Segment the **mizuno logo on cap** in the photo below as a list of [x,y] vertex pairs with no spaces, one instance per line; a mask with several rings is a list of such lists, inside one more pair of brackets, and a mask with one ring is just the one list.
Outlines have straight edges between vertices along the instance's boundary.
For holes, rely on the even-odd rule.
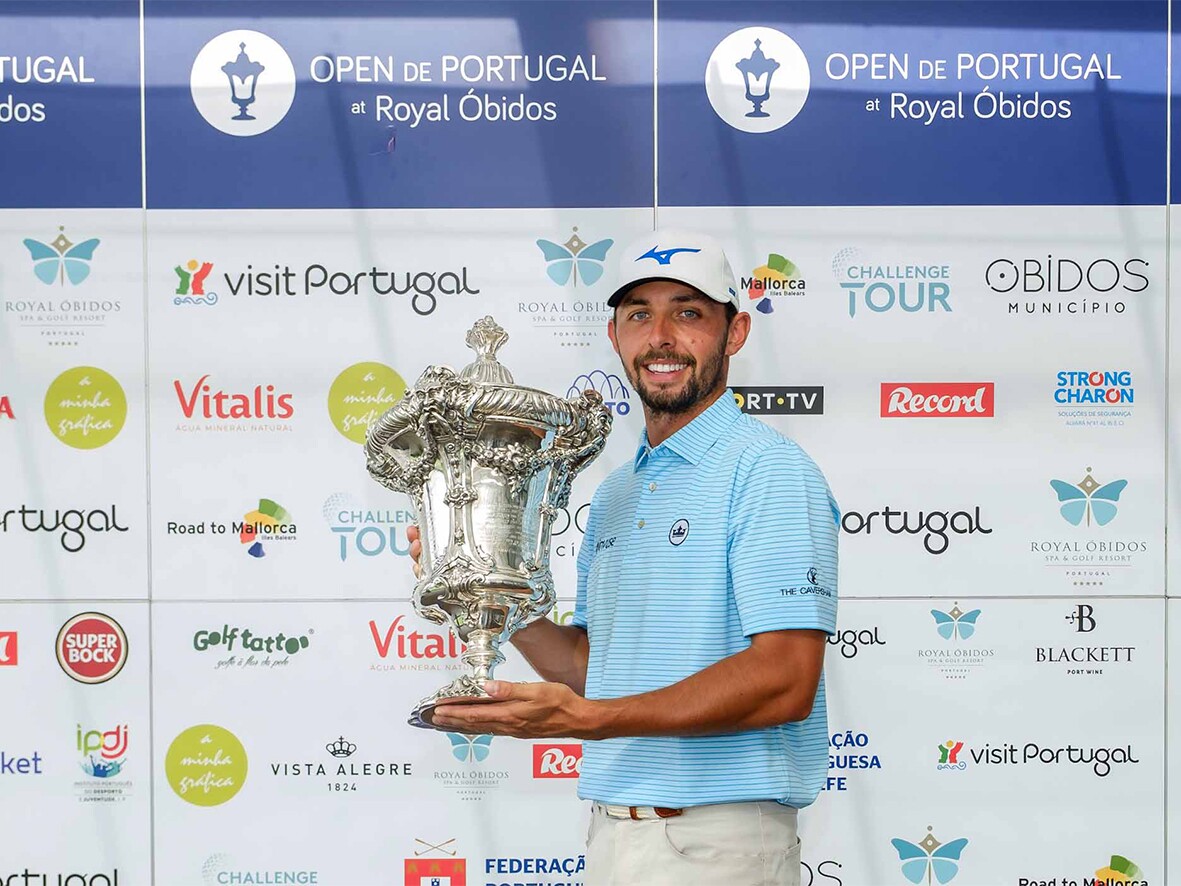
[[645,253],[637,258],[635,261],[639,261],[645,259],[652,259],[661,265],[668,265],[675,254],[683,252],[694,253],[698,253],[702,250],[698,248],[672,248],[663,250],[659,250],[654,246]]

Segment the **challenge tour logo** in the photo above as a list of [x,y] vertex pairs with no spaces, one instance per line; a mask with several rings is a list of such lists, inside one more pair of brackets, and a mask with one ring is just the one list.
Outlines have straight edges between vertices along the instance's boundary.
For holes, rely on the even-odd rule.
[[296,74],[290,58],[281,45],[267,35],[251,30],[235,30],[220,34],[205,44],[195,58],[190,75],[190,88],[194,105],[206,122],[223,133],[235,136],[252,136],[267,132],[282,121],[292,105],[296,87]]

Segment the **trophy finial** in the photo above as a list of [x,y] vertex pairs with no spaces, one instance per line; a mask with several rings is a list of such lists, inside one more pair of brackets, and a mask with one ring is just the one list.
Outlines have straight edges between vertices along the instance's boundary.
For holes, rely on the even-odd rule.
[[514,383],[511,372],[496,360],[496,352],[509,338],[508,333],[490,316],[486,316],[476,322],[466,335],[465,340],[468,346],[476,352],[477,358],[460,372],[462,378],[481,383],[510,385]]

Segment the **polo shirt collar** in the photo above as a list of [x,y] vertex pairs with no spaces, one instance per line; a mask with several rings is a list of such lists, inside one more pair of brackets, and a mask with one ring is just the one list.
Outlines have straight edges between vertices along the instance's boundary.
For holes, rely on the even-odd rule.
[[650,447],[646,430],[642,430],[640,441],[633,463],[633,471],[639,471],[649,455],[666,448],[692,464],[697,465],[713,445],[721,436],[742,414],[736,403],[732,390],[727,388],[714,403],[687,425],[679,430],[657,447]]

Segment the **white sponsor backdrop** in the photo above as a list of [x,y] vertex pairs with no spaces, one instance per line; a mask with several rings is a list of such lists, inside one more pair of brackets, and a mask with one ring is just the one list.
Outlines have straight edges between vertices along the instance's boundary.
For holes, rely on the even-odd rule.
[[[556,282],[539,242],[599,244],[611,263],[622,244],[655,221],[648,204],[619,209],[25,209],[0,211],[0,705],[0,881],[54,884],[443,884],[578,884],[588,810],[568,776],[578,743],[469,740],[408,727],[408,709],[456,672],[453,642],[413,614],[405,534],[409,503],[369,480],[357,436],[367,414],[391,404],[429,363],[466,364],[463,331],[489,313],[511,333],[500,355],[520,382],[562,394],[591,382],[612,402],[616,424],[604,455],[581,476],[554,529],[552,560],[563,622],[573,610],[575,559],[594,486],[633,455],[643,415],[605,335],[609,277]],[[1177,470],[1170,467],[1166,356],[1171,342],[1164,206],[723,207],[658,209],[658,222],[714,233],[727,245],[754,328],[730,375],[737,389],[764,388],[746,407],[801,443],[823,468],[843,512],[839,631],[827,650],[831,751],[828,787],[802,817],[806,886],[905,884],[899,853],[908,844],[964,840],[955,884],[1081,883],[1126,858],[1155,886],[1181,867],[1176,757],[1166,754],[1181,703],[1165,666],[1181,649],[1168,634],[1167,569],[1181,569],[1176,543],[1166,554],[1165,524],[1181,533]],[[111,681],[89,685],[70,679],[54,658],[58,628],[88,610],[116,619],[127,636],[126,665]],[[882,390],[950,383],[986,388],[991,416],[882,416]],[[1115,403],[1059,403],[1060,374],[1119,373]],[[96,743],[123,747],[122,770],[100,778],[86,770]],[[500,675],[529,680],[531,672],[512,651]],[[245,535],[234,523],[272,521],[275,536]],[[649,77],[646,34],[633,81]],[[555,153],[554,178],[580,174]]]

